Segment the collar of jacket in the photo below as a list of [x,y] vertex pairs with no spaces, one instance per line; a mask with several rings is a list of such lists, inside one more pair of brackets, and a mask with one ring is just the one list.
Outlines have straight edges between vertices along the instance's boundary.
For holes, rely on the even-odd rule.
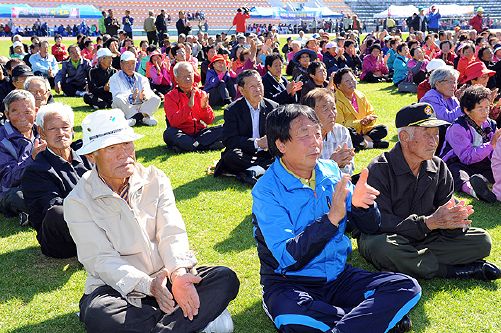
[[[397,142],[394,148],[388,152],[388,161],[391,165],[396,175],[401,175],[409,173],[413,174],[407,162],[404,157],[402,149],[400,142]],[[431,158],[430,160],[426,160],[422,162],[420,168],[420,173],[423,169],[426,171],[432,173],[438,173],[438,168]]]
[[[98,199],[96,198],[118,195],[117,193],[113,192],[109,186],[101,180],[98,174],[96,166],[93,167],[89,176],[89,181],[91,185],[92,183],[91,195],[93,199]],[[129,196],[132,197],[131,194],[137,192],[141,188],[147,183],[147,179],[143,178],[142,174],[140,174],[139,170],[137,165],[135,165],[134,173],[130,176],[129,181],[130,186],[129,191]]]
[[[9,139],[17,137],[24,137],[17,129],[13,127],[10,121],[5,121],[4,125],[3,126],[4,131],[6,134],[6,138]],[[33,129],[32,130],[34,139],[39,137],[37,130],[36,125],[33,125]],[[26,139],[30,141],[32,140],[30,139]]]
[[[279,158],[276,158],[271,167],[279,180],[286,187],[288,191],[304,188],[305,189],[312,189],[307,185],[303,184],[300,180],[285,169],[280,162]],[[315,168],[315,172],[316,188],[322,185],[322,182],[326,179],[330,177],[325,175],[328,170],[324,162],[317,160]]]
[[[337,89],[335,95],[336,93],[336,102],[343,104],[347,107],[353,112],[355,113],[355,110],[351,102],[341,91]],[[364,96],[363,93],[356,89],[354,91],[359,108],[361,105],[360,101],[363,96]]]

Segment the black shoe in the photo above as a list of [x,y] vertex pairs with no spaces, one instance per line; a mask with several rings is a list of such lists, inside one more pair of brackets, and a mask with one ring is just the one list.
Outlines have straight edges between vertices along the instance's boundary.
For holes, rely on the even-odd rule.
[[389,142],[387,141],[382,140],[380,141],[374,141],[373,144],[373,148],[384,149],[388,148],[389,146]]
[[477,261],[470,264],[464,265],[459,265],[451,266],[447,277],[465,279],[475,279],[485,281],[490,281],[495,280],[501,278],[501,273],[500,269],[493,264],[485,261]]
[[221,150],[225,148],[224,144],[220,141],[217,141],[213,143],[206,148],[209,150]]
[[237,179],[243,183],[246,184],[253,186],[256,184],[257,180],[257,176],[255,171],[251,170],[246,170],[242,172],[241,172],[236,175]]
[[391,333],[402,333],[410,331],[412,327],[412,323],[410,317],[409,319],[408,315],[404,315],[404,317],[388,332]]
[[488,181],[484,176],[479,174],[476,174],[470,177],[470,183],[478,198],[483,201],[490,203],[494,203],[498,200],[497,199],[494,193],[489,189],[488,185]]

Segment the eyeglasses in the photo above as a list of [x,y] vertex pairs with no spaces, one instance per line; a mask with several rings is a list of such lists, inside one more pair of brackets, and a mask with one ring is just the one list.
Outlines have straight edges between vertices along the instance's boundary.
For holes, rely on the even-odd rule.
[[39,89],[37,90],[29,90],[30,93],[36,96],[37,95],[45,95],[49,92],[48,91],[43,89]]

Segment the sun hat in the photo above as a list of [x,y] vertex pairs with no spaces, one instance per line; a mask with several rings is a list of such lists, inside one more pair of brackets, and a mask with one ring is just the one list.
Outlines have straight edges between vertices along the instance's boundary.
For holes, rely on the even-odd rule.
[[149,54],[150,58],[149,60],[152,64],[153,62],[153,58],[154,56],[158,56],[162,57],[162,53],[161,53],[157,50],[154,51]]
[[22,42],[18,41],[15,41],[13,44],[13,48],[15,49],[17,47],[23,47],[23,46]]
[[318,55],[312,50],[303,48],[297,52],[296,53],[293,58],[293,61],[297,63],[299,62],[299,58],[302,57],[300,56],[306,53],[310,56],[310,61],[313,61],[317,59]]
[[98,59],[104,57],[108,57],[106,56],[112,57],[112,52],[107,48],[100,48],[97,52],[97,57]]
[[221,54],[216,54],[218,55],[213,56],[210,62],[209,67],[211,67],[212,69],[213,64],[218,61],[224,61],[225,65],[228,66],[228,58]]
[[395,122],[396,128],[408,127],[412,126],[427,127],[437,127],[450,124],[449,122],[437,119],[435,116],[435,113],[432,106],[427,103],[413,103],[409,105],[402,108],[398,111],[396,115]]
[[483,75],[488,74],[490,77],[496,74],[496,72],[492,70],[487,69],[487,68],[483,62],[479,61],[480,62],[475,62],[471,64],[466,68],[465,73],[465,77],[461,83],[465,83],[472,80],[480,77]]
[[106,147],[116,144],[134,141],[143,137],[143,135],[135,134],[132,127],[129,126],[123,112],[119,109],[112,109],[110,110],[98,110],[85,117],[81,124],[83,136],[83,144],[81,148],[77,150],[77,154],[81,155],[85,155]]
[[448,65],[441,59],[432,59],[426,66],[426,71],[429,73],[436,69],[445,67]]

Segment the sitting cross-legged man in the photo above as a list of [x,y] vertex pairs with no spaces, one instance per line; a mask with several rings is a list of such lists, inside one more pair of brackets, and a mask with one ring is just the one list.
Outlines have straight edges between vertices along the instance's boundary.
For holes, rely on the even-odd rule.
[[214,121],[214,114],[208,100],[210,98],[206,92],[198,88],[194,82],[194,73],[193,66],[189,63],[185,61],[176,63],[174,67],[173,72],[176,78],[177,86],[165,95],[164,102],[164,106],[166,117],[167,127],[163,134],[164,142],[172,149],[179,152],[183,151],[188,152],[193,151],[216,150],[223,148],[222,139],[222,125],[209,127],[206,127]]
[[268,115],[266,124],[269,149],[275,157],[275,161],[252,189],[254,234],[261,266],[260,270],[264,309],[280,332],[322,332],[341,333],[364,332],[407,332],[410,328],[410,321],[407,314],[420,299],[421,289],[416,280],[401,273],[381,272],[370,272],[347,265],[347,258],[351,250],[351,243],[345,232],[348,222],[369,234],[379,231],[381,216],[374,201],[379,192],[367,184],[368,171],[364,168],[356,186],[351,185],[348,174],[344,176],[334,161],[320,159],[323,139],[321,125],[314,111],[307,106],[291,104],[276,109]]
[[112,94],[110,91],[110,78],[117,72],[112,66],[112,52],[107,48],[100,48],[97,52],[97,65],[91,69],[88,74],[88,87],[89,93],[84,95],[83,99],[87,104],[92,106],[97,109],[111,108],[113,99]]
[[57,73],[54,80],[55,82],[55,91],[59,93],[63,92],[65,96],[72,97],[78,96],[82,97],[86,94],[88,73],[91,68],[91,64],[90,61],[82,57],[78,45],[72,45],[67,49],[70,55],[69,59],[62,62],[62,68]]
[[21,185],[29,215],[29,221],[37,233],[37,239],[41,247],[42,253],[48,256],[58,258],[67,258],[76,256],[76,248],[63,215],[63,202],[65,198],[75,186],[83,174],[91,169],[91,165],[86,158],[75,153],[71,146],[73,135],[74,115],[70,106],[59,103],[53,103],[41,107],[37,113],[37,125],[41,138],[46,141],[47,148],[39,153],[31,164],[27,166],[22,178]]
[[245,70],[237,76],[237,86],[243,97],[228,105],[224,112],[223,141],[225,148],[217,165],[214,173],[215,177],[225,173],[235,174],[240,181],[252,186],[273,161],[273,157],[269,154],[265,130],[266,117],[278,104],[265,98],[263,85],[261,77],[256,70]]
[[82,121],[83,145],[76,153],[86,156],[94,165],[91,171],[85,173],[63,203],[65,219],[72,237],[76,245],[78,258],[88,273],[84,294],[80,301],[80,318],[88,332],[205,332],[229,333],[233,331],[231,316],[225,309],[238,293],[239,281],[236,275],[231,269],[221,266],[196,266],[197,261],[190,248],[185,225],[176,205],[170,181],[163,172],[153,166],[145,167],[136,161],[134,141],[140,138],[128,124],[121,110],[96,110]]
[[16,89],[8,94],[4,100],[6,121],[4,125],[0,126],[0,181],[1,185],[0,198],[0,212],[7,216],[19,216],[21,225],[26,225],[28,221],[27,209],[21,187],[21,179],[25,170],[35,159],[38,154],[46,148],[46,143],[39,136],[35,123],[36,110],[34,97],[29,91]]
[[369,166],[370,174],[367,182],[381,192],[376,201],[381,212],[382,220],[381,229],[375,234],[369,234],[363,231],[358,236],[358,247],[361,254],[378,269],[405,273],[415,277],[428,279],[436,277],[493,280],[501,278],[501,271],[493,264],[482,260],[490,254],[491,246],[491,238],[485,230],[469,226],[473,223],[469,218],[473,211],[472,207],[454,198],[454,180],[445,162],[434,155],[439,139],[439,126],[448,125],[446,121],[437,119],[430,104],[418,103],[403,108],[397,113],[395,123],[399,133],[399,141],[393,149],[373,159]]
[[117,108],[122,110],[130,126],[141,124],[149,126],[155,126],[158,122],[153,118],[153,114],[158,110],[161,100],[151,89],[148,79],[135,71],[136,65],[136,57],[131,51],[125,51],[120,57],[120,64],[121,70],[114,74],[109,81],[110,90],[113,98],[112,107]]

